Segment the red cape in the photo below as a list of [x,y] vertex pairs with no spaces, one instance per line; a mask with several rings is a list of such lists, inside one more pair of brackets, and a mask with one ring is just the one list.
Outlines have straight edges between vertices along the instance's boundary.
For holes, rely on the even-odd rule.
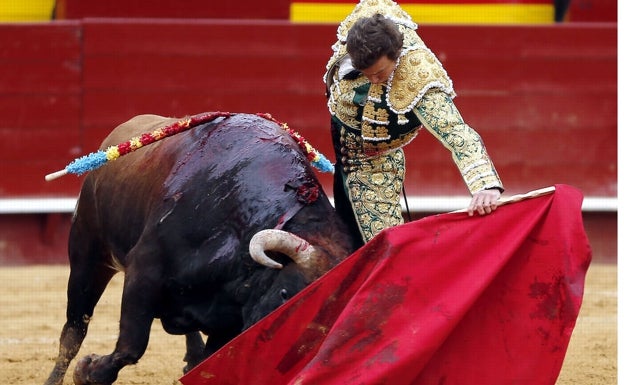
[[582,194],[570,186],[558,185],[552,193],[502,206],[491,215],[470,217],[465,213],[450,213],[432,216],[384,231],[344,261],[281,307],[247,330],[180,379],[184,385],[297,384],[367,384],[497,385],[504,384],[551,385],[556,382],[581,304],[585,275],[592,255],[581,217]]

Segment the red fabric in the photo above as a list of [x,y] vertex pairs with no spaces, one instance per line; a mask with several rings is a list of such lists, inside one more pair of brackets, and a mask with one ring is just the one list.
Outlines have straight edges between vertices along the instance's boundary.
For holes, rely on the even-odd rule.
[[493,215],[469,217],[464,213],[451,213],[433,216],[386,230],[317,281],[210,357],[180,380],[184,385],[293,384],[379,384],[492,385],[509,384],[544,385],[556,382],[581,303],[585,276],[592,255],[581,218],[582,193],[570,186],[557,185],[554,193],[502,206]]

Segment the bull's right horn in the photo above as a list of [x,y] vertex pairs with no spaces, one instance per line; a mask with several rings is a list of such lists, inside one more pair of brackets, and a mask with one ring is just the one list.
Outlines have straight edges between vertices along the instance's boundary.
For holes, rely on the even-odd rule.
[[315,260],[319,253],[316,249],[305,240],[289,232],[273,229],[261,230],[253,236],[249,245],[249,251],[252,259],[262,265],[273,268],[280,269],[284,266],[268,257],[264,251],[268,250],[280,252],[290,257],[297,264],[305,268],[312,267],[312,262]]

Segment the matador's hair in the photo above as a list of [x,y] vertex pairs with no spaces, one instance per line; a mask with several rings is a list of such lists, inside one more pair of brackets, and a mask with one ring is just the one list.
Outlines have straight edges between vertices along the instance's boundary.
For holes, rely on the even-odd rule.
[[403,36],[394,22],[380,14],[376,14],[370,17],[364,17],[357,20],[351,28],[348,33],[346,44],[347,51],[352,61],[353,66],[357,69],[362,70],[370,67],[382,57],[385,56],[394,61],[398,59],[403,45]]

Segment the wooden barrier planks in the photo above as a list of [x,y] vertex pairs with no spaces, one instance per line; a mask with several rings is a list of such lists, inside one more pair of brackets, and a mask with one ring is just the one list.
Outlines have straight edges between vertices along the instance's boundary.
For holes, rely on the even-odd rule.
[[31,194],[56,194],[76,191],[77,183],[68,179],[67,184],[54,186],[47,183],[42,179],[48,169],[68,161],[78,154],[82,84],[81,51],[82,47],[80,22],[63,22],[40,24],[7,24],[0,26],[0,162],[3,167],[0,186],[0,196]]
[[[610,25],[563,25],[528,28],[502,27],[421,26],[419,32],[433,51],[437,53],[454,82],[458,96],[455,101],[465,120],[481,134],[509,192],[516,193],[554,183],[567,183],[577,186],[590,195],[616,196],[617,190],[617,147],[615,139],[617,132],[617,75],[616,30]],[[429,189],[440,188],[444,191],[459,191],[461,183],[437,180]],[[443,149],[431,154],[437,163],[448,156]],[[410,161],[409,168],[418,167],[418,161]],[[414,194],[424,190],[415,186]],[[429,140],[428,145],[435,147],[435,143]],[[443,164],[439,163],[435,169],[440,170]]]
[[[295,26],[285,22],[262,23],[217,21],[206,22],[166,21],[146,23],[116,23],[109,20],[85,21],[84,126],[86,142],[95,147],[110,129],[139,111],[179,117],[204,111],[257,112],[269,112],[277,119],[302,132],[317,148],[328,156],[332,155],[327,126],[328,121],[322,76],[330,47],[319,42],[334,39],[335,29],[306,26]],[[326,187],[330,182],[330,176],[322,176]]]
[[[240,112],[269,112],[304,135],[314,146],[333,159],[322,78],[335,34],[336,25],[296,25],[279,21],[186,20],[162,19],[87,19],[80,21],[43,24],[0,26],[0,149],[3,172],[0,181],[0,196],[77,196],[80,178],[69,176],[54,182],[43,182],[44,174],[64,167],[73,158],[94,151],[110,129],[133,116],[144,113],[178,116],[213,110]],[[617,29],[615,24],[567,24],[529,27],[420,25],[419,33],[443,63],[454,82],[458,96],[455,100],[466,121],[481,134],[510,194],[518,193],[556,183],[569,183],[582,189],[587,196],[616,196],[617,122]],[[408,148],[407,192],[411,195],[462,195],[467,193],[447,151],[424,131]],[[325,174],[321,179],[330,192],[331,178]]]
[[[87,21],[85,25],[85,63],[84,78],[85,100],[85,127],[106,125],[109,129],[111,122],[119,122],[137,111],[136,103],[155,113],[181,115],[208,110],[219,110],[274,113],[278,118],[281,111],[316,109],[326,114],[324,103],[324,86],[321,79],[329,47],[316,42],[317,50],[310,42],[312,36],[321,39],[316,28],[296,27],[287,23],[258,24],[254,23],[201,22],[193,23],[182,21],[125,24]],[[291,100],[293,96],[314,98],[313,104]],[[128,97],[115,103],[111,95]],[[327,42],[332,38],[333,32],[327,31]],[[104,105],[98,101],[100,97],[107,101]]]
[[[110,129],[134,115],[145,113],[180,116],[211,110],[269,112],[304,135],[313,145],[333,159],[329,137],[322,75],[335,35],[335,25],[293,25],[283,22],[256,21],[88,19],[79,21],[38,24],[0,25],[0,199],[19,197],[41,198],[76,197],[82,177],[68,176],[53,182],[44,182],[43,175],[64,167],[70,160],[95,150]],[[555,26],[507,27],[420,25],[419,33],[442,61],[454,82],[458,95],[455,100],[466,121],[480,132],[508,190],[507,194],[520,193],[561,182],[578,187],[593,201],[602,196],[613,199],[617,194],[617,29],[615,24],[568,24]],[[72,215],[54,212],[0,215],[1,264],[65,263],[67,233]],[[408,169],[406,189],[410,196],[467,196],[467,192],[448,152],[424,131],[407,149]],[[596,259],[614,261],[617,243],[616,214],[608,210],[584,213]],[[331,194],[331,176],[322,174],[322,183]]]

